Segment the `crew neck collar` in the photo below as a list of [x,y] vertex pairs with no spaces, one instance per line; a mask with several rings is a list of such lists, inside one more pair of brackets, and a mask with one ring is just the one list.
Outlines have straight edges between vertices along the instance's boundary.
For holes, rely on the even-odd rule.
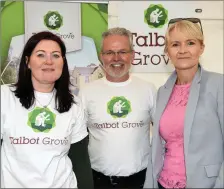
[[54,89],[50,92],[42,92],[34,90],[34,93],[37,95],[41,95],[46,96],[44,95],[48,96],[53,94],[54,92],[55,94],[55,89]]
[[124,86],[128,85],[132,80],[130,75],[128,79],[129,80],[127,80],[123,82],[112,82],[106,79],[106,77],[103,78],[104,83],[111,86],[118,86],[116,87]]

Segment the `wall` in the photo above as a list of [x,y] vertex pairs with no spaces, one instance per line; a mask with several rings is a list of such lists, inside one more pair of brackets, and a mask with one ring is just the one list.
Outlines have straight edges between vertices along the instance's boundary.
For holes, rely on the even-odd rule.
[[[200,1],[195,2],[189,1],[183,2],[182,0],[181,4],[185,3],[187,5],[193,6],[197,8],[199,7],[203,9],[203,13],[199,16],[194,13],[189,13],[190,17],[198,17],[202,20],[203,30],[205,38],[205,50],[202,56],[200,61],[202,66],[206,69],[214,72],[223,73],[223,33],[224,35],[223,28],[223,1],[214,1],[210,2],[206,1]],[[170,74],[171,73],[133,73],[131,74],[143,79],[154,83],[157,88],[165,83]],[[110,1],[108,8],[108,28],[119,26],[119,18],[118,14],[119,6],[123,1]],[[174,5],[176,6],[178,2],[173,1]],[[157,1],[161,3],[163,1]],[[150,3],[152,1],[149,1],[149,5]]]

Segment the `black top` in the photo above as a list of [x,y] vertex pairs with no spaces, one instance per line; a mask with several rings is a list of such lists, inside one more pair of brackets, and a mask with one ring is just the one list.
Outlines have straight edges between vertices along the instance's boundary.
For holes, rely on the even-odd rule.
[[76,176],[77,180],[78,189],[92,189],[94,188],[92,172],[89,156],[88,151],[88,136],[82,140],[76,143],[72,144],[71,145],[68,155],[72,162],[73,168],[73,170]]

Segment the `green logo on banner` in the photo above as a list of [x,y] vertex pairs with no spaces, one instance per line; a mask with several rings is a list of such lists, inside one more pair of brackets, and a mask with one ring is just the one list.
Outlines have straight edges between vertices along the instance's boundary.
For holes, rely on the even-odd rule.
[[63,17],[56,11],[49,11],[44,17],[44,22],[45,26],[51,30],[58,30],[63,24]]
[[117,118],[125,118],[131,111],[131,105],[130,101],[125,98],[126,97],[120,96],[118,97],[113,97],[107,104],[107,111],[112,117]]
[[168,11],[160,4],[154,5],[156,4],[151,4],[144,12],[144,20],[147,25],[151,28],[162,28],[168,21]]
[[56,115],[47,108],[44,108],[36,107],[33,111],[28,114],[28,120],[27,124],[36,132],[43,132],[48,133],[54,126],[55,128],[55,123]]

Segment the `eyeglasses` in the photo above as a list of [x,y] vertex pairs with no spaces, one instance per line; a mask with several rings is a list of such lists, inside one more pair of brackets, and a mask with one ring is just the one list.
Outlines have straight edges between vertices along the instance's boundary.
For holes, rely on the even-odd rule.
[[196,24],[197,23],[201,24],[200,25],[201,31],[203,35],[203,31],[201,21],[199,18],[173,18],[175,19],[171,19],[168,24],[168,28],[169,26],[169,25],[173,24],[182,20],[186,20]]
[[130,53],[132,52],[132,50],[128,51],[125,51],[124,50],[120,51],[114,52],[116,51],[110,51],[102,52],[102,55],[107,57],[110,58],[114,57],[115,56],[125,57],[126,56]]
[[36,53],[36,55],[41,61],[45,62],[49,59],[53,62],[55,62],[61,59],[62,57],[62,55],[60,53],[56,52],[51,53],[49,54],[45,52],[40,51]]

